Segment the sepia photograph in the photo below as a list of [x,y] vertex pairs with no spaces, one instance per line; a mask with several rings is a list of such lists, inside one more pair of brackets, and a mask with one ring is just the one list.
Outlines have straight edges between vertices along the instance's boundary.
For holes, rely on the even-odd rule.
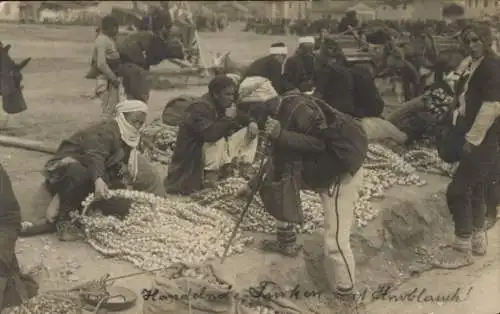
[[500,111],[500,0],[303,0],[299,1],[0,1],[0,314],[500,314]]

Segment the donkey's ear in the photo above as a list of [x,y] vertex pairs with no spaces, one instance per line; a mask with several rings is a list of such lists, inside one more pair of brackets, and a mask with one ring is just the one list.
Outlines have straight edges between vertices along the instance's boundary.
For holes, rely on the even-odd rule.
[[31,61],[31,57],[29,58],[27,58],[22,61],[18,64],[16,64],[16,67],[20,70],[21,70]]
[[2,48],[5,50],[3,51],[8,52],[10,50],[11,46],[12,45],[8,44]]

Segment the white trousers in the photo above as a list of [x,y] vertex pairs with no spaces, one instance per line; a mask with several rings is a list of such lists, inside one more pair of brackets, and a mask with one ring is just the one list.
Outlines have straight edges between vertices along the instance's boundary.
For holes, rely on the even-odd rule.
[[325,190],[318,191],[324,211],[324,266],[326,277],[331,288],[334,292],[337,288],[345,289],[351,288],[355,282],[355,262],[350,243],[351,228],[354,220],[354,214],[355,204],[359,197],[359,191],[362,185],[363,177],[363,171],[361,168],[354,176],[346,175],[341,179],[338,194],[338,208],[336,208],[336,191],[331,195]]
[[226,138],[222,138],[215,142],[211,143],[206,142],[203,146],[203,155],[204,169],[207,171],[217,171],[223,166],[237,160],[246,163],[251,163],[254,161],[257,150],[258,142],[258,136],[253,139],[249,139],[247,135],[248,131],[248,127],[245,127],[236,132],[227,139]]

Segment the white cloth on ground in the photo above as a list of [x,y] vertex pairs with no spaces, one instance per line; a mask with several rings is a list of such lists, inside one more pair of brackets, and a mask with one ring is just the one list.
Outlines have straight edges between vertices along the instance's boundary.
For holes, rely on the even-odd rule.
[[235,158],[245,163],[251,163],[254,161],[257,150],[258,142],[258,137],[251,139],[248,136],[248,127],[244,127],[227,138],[222,138],[213,143],[204,143],[203,148],[203,155],[204,169],[207,171],[217,171],[223,166],[232,162]]

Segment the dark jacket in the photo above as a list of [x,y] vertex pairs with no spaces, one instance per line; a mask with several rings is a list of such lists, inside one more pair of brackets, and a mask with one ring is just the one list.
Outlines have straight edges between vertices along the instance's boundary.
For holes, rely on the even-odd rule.
[[[307,189],[327,188],[333,183],[329,177],[327,181],[322,174],[325,170],[330,174],[332,169],[337,168],[339,173],[346,173],[339,165],[340,161],[326,151],[326,144],[322,137],[322,133],[326,127],[326,120],[324,114],[317,106],[312,104],[306,97],[297,92],[289,92],[285,97],[276,118],[282,124],[282,130],[279,137],[272,144],[272,165],[268,165],[272,170],[273,178],[281,178],[287,175],[293,175],[300,172],[301,178],[301,187]],[[256,185],[256,178],[250,182],[250,186]]]
[[20,206],[15,194],[13,190],[12,184],[9,176],[1,164],[0,166],[0,226],[5,227],[11,227],[15,229],[19,230],[21,225],[21,215]]
[[315,93],[317,97],[322,99],[336,109],[352,116],[356,116],[356,109],[354,103],[354,84],[352,74],[349,68],[345,65],[339,63],[329,64],[322,60],[318,59],[316,66],[316,70],[315,85],[316,89]]
[[316,56],[310,55],[304,56],[299,54],[295,54],[295,55],[287,59],[284,69],[283,78],[283,91],[294,89],[298,89],[302,92],[309,91],[314,87],[315,69]]
[[242,78],[243,81],[246,77],[255,76],[260,76],[266,78],[270,80],[274,88],[278,93],[282,93],[282,64],[271,55],[267,55],[256,60],[252,63],[250,65],[245,72]]
[[354,116],[359,118],[370,117],[380,117],[384,109],[385,103],[376,86],[373,78],[369,70],[361,66],[355,65],[350,68],[353,77],[354,93],[353,95],[354,99]]
[[[464,116],[458,119],[456,126],[458,132],[464,135],[469,132],[477,117],[480,109],[487,102],[500,102],[500,58],[495,55],[490,55],[485,57],[470,79],[465,96],[466,107]],[[500,119],[496,118],[496,121],[490,128],[481,144],[473,148],[470,153],[462,156],[460,163],[468,163],[474,164],[475,173],[473,174],[474,179],[479,179],[500,173]],[[463,90],[463,82],[457,85],[456,92],[458,96]]]
[[215,142],[224,137],[230,136],[233,132],[241,127],[241,123],[234,119],[225,116],[223,111],[218,109],[210,96],[206,94],[188,106],[185,112],[184,118],[179,127],[174,151],[165,181],[165,186],[167,193],[188,194],[201,189],[202,188],[204,167],[202,159],[202,147],[205,142]]
[[46,163],[46,168],[51,165],[55,161],[60,160],[65,157],[71,157],[78,161],[89,170],[91,175],[94,180],[100,177],[104,179],[115,176],[118,171],[122,168],[122,164],[127,164],[131,148],[122,141],[118,125],[115,120],[104,120],[82,130],[77,132],[61,143],[54,157]]

